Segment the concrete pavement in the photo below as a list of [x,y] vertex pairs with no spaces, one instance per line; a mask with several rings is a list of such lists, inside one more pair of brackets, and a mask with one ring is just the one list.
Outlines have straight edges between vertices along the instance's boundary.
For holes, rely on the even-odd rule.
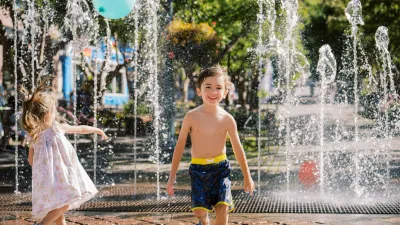
[[[400,224],[400,215],[373,215],[351,214],[277,214],[263,213],[253,214],[231,213],[229,219],[229,224],[253,224],[276,225],[280,224],[291,225],[301,225],[305,224],[310,225],[330,224],[335,225],[396,225]],[[97,212],[83,212],[73,211],[66,214],[67,224],[92,225],[101,225],[105,224],[112,225],[120,225],[141,224],[145,225],[152,224],[184,225],[189,224],[195,224],[199,221],[193,217],[191,213],[135,213],[131,212],[127,213]],[[5,225],[29,225],[34,224],[29,212],[20,212],[0,212],[0,224]],[[215,225],[215,214],[210,215],[212,225]]]

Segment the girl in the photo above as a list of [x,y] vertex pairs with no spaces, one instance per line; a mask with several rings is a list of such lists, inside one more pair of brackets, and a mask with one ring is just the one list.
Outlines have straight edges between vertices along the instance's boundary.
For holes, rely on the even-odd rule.
[[85,134],[89,134],[93,133],[101,135],[103,140],[108,138],[103,131],[95,127],[83,126],[71,126],[65,123],[59,123],[59,118],[57,118],[56,101],[48,92],[42,92],[49,88],[45,86],[46,81],[43,81],[33,93],[29,95],[28,91],[22,87],[21,92],[27,96],[23,104],[23,112],[21,120],[23,128],[28,132],[30,141],[28,161],[32,167],[32,214],[35,219],[42,219],[40,225],[47,225],[54,222],[61,225],[66,224],[64,214],[67,210],[77,208],[83,203],[94,197],[97,192],[96,188],[80,163],[75,150],[71,144],[64,135],[66,133]]

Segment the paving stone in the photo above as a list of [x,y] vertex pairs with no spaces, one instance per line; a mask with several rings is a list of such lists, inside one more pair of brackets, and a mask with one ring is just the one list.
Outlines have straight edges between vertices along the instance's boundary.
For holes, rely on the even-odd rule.
[[[229,225],[241,224],[244,225],[318,225],[324,224],[335,225],[400,225],[400,215],[390,215],[336,214],[249,214],[243,214],[233,213],[229,215]],[[192,213],[134,213],[130,212],[124,213],[100,212],[81,212],[73,211],[66,214],[68,225],[130,225],[134,225],[138,224],[143,225],[157,224],[174,225],[192,225],[198,223],[198,219],[193,216]],[[33,221],[30,216],[30,212],[4,212],[0,211],[0,224],[11,225],[32,225]],[[211,221],[211,225],[215,225],[215,214],[210,214]]]
[[66,220],[69,222],[73,222],[85,225],[93,225],[91,224],[105,225],[105,224],[109,225],[113,224],[112,222],[101,219],[93,218],[95,217],[83,216],[77,216],[75,217],[66,217]]
[[144,223],[142,221],[138,221],[130,219],[118,219],[110,221],[114,224],[121,225],[131,225],[140,224]]
[[17,219],[13,220],[4,221],[0,221],[0,224],[3,225],[32,225],[32,222],[29,222],[25,220],[21,219]]
[[383,219],[384,221],[391,222],[395,223],[400,224],[400,215],[396,218]]
[[13,215],[5,215],[0,218],[0,223],[3,222],[10,220],[14,220],[18,218],[17,217]]

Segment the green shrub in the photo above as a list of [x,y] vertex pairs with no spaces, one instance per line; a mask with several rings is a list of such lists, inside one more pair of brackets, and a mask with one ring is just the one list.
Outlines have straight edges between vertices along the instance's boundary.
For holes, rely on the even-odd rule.
[[[151,110],[151,108],[147,106],[147,105],[143,103],[139,103],[137,106],[137,115],[143,115],[150,114]],[[130,99],[127,104],[124,105],[123,111],[125,115],[132,114],[134,114],[134,100],[132,99]]]

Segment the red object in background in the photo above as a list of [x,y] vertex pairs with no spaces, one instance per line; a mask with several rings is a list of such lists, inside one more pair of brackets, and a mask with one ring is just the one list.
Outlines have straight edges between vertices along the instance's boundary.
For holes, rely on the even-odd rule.
[[174,52],[169,52],[169,58],[171,59],[175,57],[175,56]]
[[307,161],[305,161],[305,162],[301,164],[298,174],[298,176],[300,183],[307,187],[311,187],[315,185],[316,184],[319,177],[319,171],[315,162],[311,160]]

